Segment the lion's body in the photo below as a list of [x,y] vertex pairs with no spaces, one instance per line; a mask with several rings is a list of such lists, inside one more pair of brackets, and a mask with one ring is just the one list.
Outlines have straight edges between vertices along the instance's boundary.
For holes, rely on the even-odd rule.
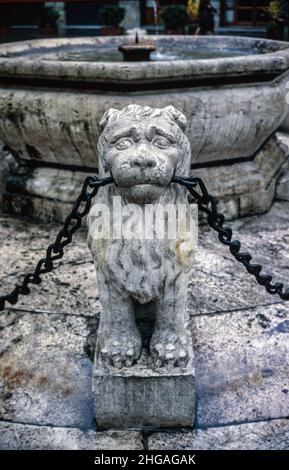
[[[152,224],[147,224],[154,235],[150,238],[143,229],[141,238],[135,233],[131,238],[127,235],[130,230],[137,232],[143,222],[143,211],[148,205],[157,213],[160,208],[173,207],[178,215],[181,206],[188,208],[185,190],[170,183],[174,173],[188,174],[190,167],[190,146],[184,133],[185,117],[172,107],[160,109],[132,105],[120,111],[110,109],[104,116],[101,122],[102,132],[98,145],[101,176],[112,175],[115,182],[114,186],[102,188],[89,217],[89,244],[95,260],[98,276],[100,298],[103,308],[100,323],[96,354],[105,364],[119,367],[130,365],[139,357],[141,348],[141,339],[135,323],[134,310],[134,301],[144,304],[153,301],[156,308],[156,326],[150,345],[151,354],[157,364],[163,365],[169,360],[174,366],[185,364],[188,359],[188,322],[186,310],[186,274],[191,264],[195,238],[188,239],[184,225],[175,238],[168,236],[169,229],[164,231],[165,237],[156,236],[160,216],[156,216]],[[112,226],[117,216],[113,213],[114,197],[122,198],[118,211],[126,210],[125,216],[120,218],[123,230],[116,235]],[[110,210],[105,211],[106,218],[113,216],[99,238],[99,220],[102,215],[97,208],[101,206]],[[133,204],[138,209],[132,216],[128,204]]]
[[[112,229],[108,238],[97,238],[92,235],[94,231],[90,230],[89,244],[94,256],[97,268],[103,272],[106,279],[110,279],[110,281],[118,290],[142,304],[160,299],[163,293],[166,280],[172,280],[179,276],[180,272],[187,271],[191,264],[193,253],[193,246],[194,240],[188,240],[184,237],[171,240],[155,238],[151,240],[138,239],[114,238]],[[165,207],[167,203],[172,203],[176,208],[178,204],[186,205],[187,201],[183,189],[171,184],[169,193],[160,199],[157,204]],[[98,202],[113,207],[113,196],[116,192],[113,187],[104,187]],[[123,232],[126,232],[126,226],[129,227],[132,222],[131,217],[126,217],[123,221]],[[156,212],[157,206],[152,203],[152,210]]]

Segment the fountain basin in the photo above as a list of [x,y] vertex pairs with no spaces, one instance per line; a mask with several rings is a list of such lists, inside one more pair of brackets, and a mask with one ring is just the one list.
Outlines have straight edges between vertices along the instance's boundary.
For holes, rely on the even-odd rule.
[[123,43],[123,37],[109,37],[38,40],[0,45],[0,138],[17,158],[34,167],[47,166],[94,172],[98,166],[96,143],[98,138],[98,120],[109,107],[121,108],[131,103],[145,104],[157,107],[172,105],[184,113],[188,120],[187,134],[192,146],[192,166],[200,168],[251,160],[280,125],[289,111],[285,99],[289,77],[289,43],[258,39],[231,37],[150,36],[150,41],[157,43],[158,52],[151,62],[123,62],[116,56],[111,62],[106,58]]
[[118,48],[124,38],[88,38],[39,40],[0,46],[0,137],[21,159],[89,167],[97,167],[97,157],[95,143],[98,137],[97,122],[104,111],[110,107],[120,108],[132,102],[162,107],[171,104],[185,113],[188,119],[188,136],[193,146],[192,162],[199,164],[216,161],[251,157],[278,127],[285,116],[287,108],[285,100],[286,84],[289,79],[289,52],[288,43],[244,38],[216,37],[165,37],[158,40],[158,47],[170,46],[173,51],[175,42],[178,49],[191,47],[197,50],[205,49],[222,53],[227,50],[244,55],[198,60],[175,60],[133,63],[117,62],[85,62],[70,60],[61,60],[61,56],[75,50],[86,50],[106,46]]

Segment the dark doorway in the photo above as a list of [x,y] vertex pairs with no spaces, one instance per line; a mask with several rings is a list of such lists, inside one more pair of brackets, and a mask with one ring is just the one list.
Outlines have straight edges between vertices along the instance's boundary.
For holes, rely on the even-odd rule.
[[266,21],[266,14],[264,10],[269,4],[269,0],[235,0],[235,24],[241,24],[254,26],[260,24],[264,24]]
[[11,26],[31,26],[38,25],[40,19],[43,14],[44,8],[44,3],[29,3],[25,4],[21,3],[15,3],[11,4],[5,3],[0,5],[0,18],[8,20]]
[[[107,2],[99,2],[95,3],[91,1],[89,2],[81,1],[83,2],[74,2],[66,4],[66,17],[67,25],[102,25],[101,11],[103,7],[109,3]],[[112,1],[108,4],[118,4],[118,1]]]

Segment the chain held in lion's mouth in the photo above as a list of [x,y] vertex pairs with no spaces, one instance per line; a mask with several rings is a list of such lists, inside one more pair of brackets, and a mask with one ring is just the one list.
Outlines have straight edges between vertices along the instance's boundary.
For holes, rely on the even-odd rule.
[[207,217],[207,223],[212,229],[218,233],[218,238],[221,243],[228,247],[230,252],[235,259],[243,265],[249,274],[253,275],[256,279],[257,283],[264,287],[269,294],[273,295],[277,294],[282,300],[289,300],[289,288],[285,289],[283,283],[280,282],[272,283],[273,276],[266,274],[262,274],[262,266],[259,264],[252,263],[252,256],[247,252],[241,252],[241,244],[239,240],[233,238],[232,228],[224,226],[225,220],[224,215],[218,212],[217,205],[217,201],[215,197],[210,195],[202,179],[197,177],[182,177],[174,176],[172,182],[177,183],[187,188],[190,193],[194,198],[198,206],[199,210],[205,213]]
[[[18,301],[20,295],[29,295],[31,291],[29,285],[42,283],[41,275],[48,273],[56,269],[54,262],[61,259],[64,255],[64,248],[71,243],[74,233],[79,230],[82,224],[82,220],[88,213],[91,207],[92,200],[96,195],[100,187],[115,183],[112,176],[101,179],[95,176],[85,178],[81,192],[74,205],[72,210],[66,219],[63,227],[58,234],[54,242],[48,246],[45,257],[39,260],[34,271],[27,273],[21,283],[17,284],[11,293],[0,297],[0,311],[4,311],[6,302],[15,305]],[[179,184],[185,187],[190,193],[198,205],[199,210],[207,215],[207,224],[218,234],[218,238],[221,243],[228,247],[230,252],[235,259],[243,265],[249,274],[253,275],[256,279],[257,283],[264,287],[269,294],[273,295],[277,294],[282,300],[289,300],[289,288],[285,289],[283,283],[280,282],[272,283],[272,275],[262,274],[262,265],[252,263],[252,256],[246,252],[241,252],[241,244],[239,240],[234,240],[232,230],[224,225],[225,221],[224,215],[218,212],[216,198],[209,193],[202,179],[198,177],[184,177],[175,175],[172,179],[171,183]]]

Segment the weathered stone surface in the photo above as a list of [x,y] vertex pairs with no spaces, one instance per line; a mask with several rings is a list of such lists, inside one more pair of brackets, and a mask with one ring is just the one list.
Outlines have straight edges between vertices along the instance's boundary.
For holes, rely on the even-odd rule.
[[202,178],[204,180],[209,192],[218,198],[220,210],[230,220],[250,215],[258,214],[266,212],[271,207],[275,194],[276,183],[289,154],[289,142],[288,133],[278,132],[266,142],[263,146],[256,154],[253,160],[226,165],[220,165],[209,168],[192,169],[191,173]]
[[[221,165],[205,168],[191,169],[191,174],[202,178],[205,182],[210,193],[218,198],[220,210],[225,214],[226,218],[230,220],[249,215],[263,213],[271,207],[275,194],[276,185],[280,173],[284,173],[289,153],[289,140],[288,133],[278,132],[264,144],[253,160],[227,165]],[[72,208],[74,202],[80,193],[84,179],[94,172],[79,172],[49,168],[18,168],[14,168],[5,178],[5,184],[3,188],[3,211],[10,214],[33,217],[43,221],[64,221]],[[277,185],[277,198],[286,200],[287,182],[285,173]],[[185,173],[183,168],[180,173]],[[12,156],[8,155],[11,161]]]
[[[159,46],[174,47],[176,40],[178,48],[212,48],[218,52],[228,48],[246,52],[245,56],[205,60],[156,61],[149,63],[129,64],[118,62],[88,62],[63,60],[63,55],[83,48],[94,51],[99,47],[108,46],[117,49],[123,38],[67,38],[24,42],[0,46],[1,74],[7,79],[25,81],[26,88],[2,87],[0,95],[0,137],[19,158],[32,161],[35,168],[28,171],[29,175],[13,175],[4,196],[4,209],[13,214],[34,216],[39,219],[63,221],[79,188],[81,175],[72,178],[70,171],[73,165],[94,173],[98,165],[97,139],[99,135],[97,124],[104,112],[111,107],[119,109],[132,103],[162,107],[173,105],[185,114],[189,123],[187,133],[192,146],[192,162],[201,165],[208,162],[219,162],[252,157],[285,117],[288,106],[285,99],[289,64],[289,49],[285,43],[244,38],[154,37]],[[273,154],[264,159],[272,170],[259,168],[260,176],[256,175],[256,165],[244,164],[241,181],[244,187],[248,183],[250,189],[230,194],[228,184],[222,184],[226,189],[221,198],[226,214],[231,218],[262,212],[270,207],[274,193],[279,159]],[[68,172],[37,168],[39,162],[67,165]],[[208,178],[218,182],[223,170],[214,174],[214,170],[202,169],[201,175],[211,174]],[[55,80],[48,89],[43,87],[43,81]],[[132,16],[135,9],[127,8],[127,17]],[[239,175],[238,167],[234,165],[233,174]],[[223,192],[220,187],[214,192],[218,196]],[[212,79],[226,82],[215,85]],[[232,189],[234,177],[228,178]],[[254,184],[254,170],[256,179],[257,191]],[[259,82],[256,74],[263,78]],[[165,81],[169,86],[164,90]],[[263,79],[268,73],[268,81]]]
[[[289,415],[288,400],[288,368],[284,357],[289,344],[287,331],[288,305],[269,295],[232,259],[226,247],[220,245],[215,234],[202,227],[199,239],[199,251],[195,259],[190,284],[189,311],[192,317],[196,344],[198,401],[197,406],[198,426],[208,423],[257,420]],[[10,313],[1,314],[1,346],[3,354],[0,359],[2,369],[6,364],[6,357],[12,360],[16,371],[26,369],[37,377],[41,370],[37,360],[45,356],[45,368],[49,357],[57,370],[57,356],[59,351],[62,359],[67,355],[69,368],[73,369],[75,362],[93,357],[97,320],[93,315],[97,309],[95,301],[95,273],[86,244],[85,235],[82,231],[68,248],[61,269],[45,277],[50,282],[46,285],[33,287],[32,295],[21,299],[20,309],[35,310],[36,314],[19,313],[18,306],[11,308]],[[266,271],[274,273],[276,280],[283,279],[288,285],[288,235],[289,205],[285,202],[276,202],[268,214],[236,221],[229,224],[250,251],[258,252],[258,259],[265,263]],[[55,235],[59,226],[37,224],[25,219],[1,217],[0,224],[1,294],[8,291],[14,283],[16,274],[31,268]],[[28,400],[30,418],[24,406],[22,412],[8,392],[1,402],[1,412],[8,420],[15,419],[17,409],[28,422],[50,422],[39,402]],[[20,386],[29,391],[29,397],[40,397],[43,392],[31,390],[33,378]],[[71,401],[63,405],[63,397],[59,396],[53,403],[69,408]],[[251,366],[241,361],[253,356],[258,361]],[[69,375],[69,386],[75,386],[74,376]],[[48,368],[48,376],[53,378],[52,363]],[[275,358],[272,365],[268,364],[272,351]],[[29,348],[30,343],[37,346],[37,352]],[[59,315],[42,315],[46,310]],[[228,358],[232,361],[229,367],[223,364]],[[85,373],[81,373],[81,383],[85,383]],[[56,411],[52,410],[51,415],[56,421]],[[43,286],[47,291],[39,296]],[[68,281],[72,287],[60,283]],[[80,286],[76,291],[72,290],[74,286]],[[81,296],[78,302],[76,292]],[[278,444],[272,440],[272,447]]]
[[[36,90],[27,91],[19,90],[2,90],[0,104],[1,117],[0,122],[0,137],[16,154],[37,164],[38,161],[93,168],[98,168],[98,157],[95,144],[99,136],[97,125],[103,113],[110,108],[120,109],[134,102],[143,106],[147,105],[161,108],[172,105],[186,114],[189,123],[187,133],[192,146],[192,162],[200,164],[206,162],[251,157],[278,126],[285,106],[283,87],[278,88],[273,84],[260,84],[256,87],[248,86],[221,88],[167,90],[167,94],[162,91],[140,92],[132,95],[126,94],[83,93],[77,90],[73,93],[51,90],[47,92]],[[5,116],[13,102],[14,119]],[[20,134],[16,131],[20,125],[24,132]],[[48,64],[53,62],[44,60],[40,64]],[[249,115],[244,118],[244,108]],[[24,117],[20,124],[20,116]],[[5,125],[8,119],[9,125]]]
[[[116,185],[106,185],[92,207],[88,217],[89,232],[88,241],[96,266],[102,310],[97,341],[95,361],[114,368],[129,367],[141,357],[142,333],[136,325],[136,317],[140,305],[152,303],[155,314],[150,321],[154,324],[148,346],[151,362],[156,367],[168,366],[185,368],[191,357],[191,336],[188,328],[187,297],[187,278],[195,248],[195,235],[179,228],[187,222],[177,209],[182,205],[188,214],[190,209],[185,189],[174,184],[169,185],[174,174],[189,173],[191,161],[191,147],[185,132],[187,122],[186,117],[172,106],[161,108],[130,105],[122,110],[110,109],[105,113],[100,122],[102,133],[98,142],[100,177],[113,177]],[[160,227],[165,230],[165,215],[160,214],[159,209],[170,206],[176,211],[171,216],[178,220],[179,230],[160,235]],[[116,234],[115,230],[103,229],[104,222],[101,210],[104,206],[107,211],[105,216],[110,217],[113,227],[120,226],[120,234]],[[151,209],[151,235],[146,232],[144,219],[148,204]],[[120,208],[116,215],[113,210],[115,199],[119,201]],[[139,212],[132,214],[132,207],[137,208]]]
[[193,342],[195,351],[197,396],[196,401],[196,425],[202,427],[273,418],[289,417],[289,306],[285,304],[253,308],[249,310],[219,315],[207,315],[195,317],[193,324]]
[[[249,307],[280,302],[279,297],[269,295],[262,287],[257,285],[254,277],[248,275],[243,266],[235,261],[230,254],[229,249],[218,242],[217,235],[212,231],[208,231],[203,226],[199,235],[199,248],[194,260],[190,283],[189,296],[189,309],[192,315],[198,314],[225,312],[238,309],[245,309]],[[275,203],[270,212],[266,214],[236,221],[228,224],[233,229],[234,237],[242,241],[242,250],[247,251],[254,255],[254,260],[261,263],[264,267],[264,272],[272,273],[275,279],[283,281],[288,285],[288,249],[289,237],[288,228],[289,206],[283,203]]]
[[[280,171],[280,178],[277,182],[276,191],[276,199],[283,201],[289,201],[289,156],[287,158]],[[278,132],[278,139],[282,144],[285,151],[288,156],[289,147],[289,132],[288,134],[289,129],[284,129],[284,126],[282,126],[283,132]],[[288,113],[287,120],[289,124],[289,112]],[[287,109],[289,110],[289,104]]]
[[[187,122],[186,117],[172,106],[160,109],[131,105],[122,110],[108,109],[100,123],[102,131],[98,144],[100,176],[107,177],[111,175],[116,184],[105,187],[89,214],[89,235],[88,240],[96,265],[102,309],[98,331],[93,376],[93,389],[95,416],[98,425],[105,428],[115,427],[126,428],[192,426],[194,421],[195,388],[193,354],[187,307],[187,280],[195,245],[194,234],[188,235],[180,230],[161,237],[157,231],[163,222],[157,208],[173,205],[180,226],[187,223],[177,212],[182,203],[188,213],[190,208],[185,190],[169,184],[174,174],[189,173],[191,161],[190,143],[184,133]],[[121,235],[117,236],[114,231],[109,237],[107,231],[99,232],[99,226],[103,224],[103,219],[99,215],[99,207],[106,206],[112,213],[114,198],[118,198],[124,216],[119,221],[114,213],[112,223],[121,225]],[[141,329],[136,323],[140,305],[150,305],[153,312],[148,321],[153,327],[146,345]],[[152,236],[148,238],[142,223],[147,203],[157,216],[151,218]],[[143,346],[147,346],[148,357],[145,364],[141,364],[141,354]],[[131,216],[133,203],[138,209],[137,219]]]
[[[286,161],[283,165],[281,171],[281,176],[277,184],[276,191],[276,198],[280,200],[289,201],[289,159],[288,157]],[[286,132],[284,132],[280,134],[280,138],[283,142],[284,148],[289,148],[289,138],[288,129],[286,134]],[[288,122],[289,120],[289,112],[288,114]]]
[[260,73],[284,72],[288,69],[289,61],[287,44],[283,42],[241,37],[224,37],[220,36],[208,37],[191,37],[178,35],[161,37],[151,36],[152,41],[157,39],[160,46],[166,45],[173,47],[176,41],[177,46],[182,46],[196,48],[211,48],[217,52],[229,48],[234,50],[252,53],[232,58],[220,58],[198,61],[194,59],[183,61],[169,61],[169,65],[164,61],[158,61],[147,64],[136,64],[128,71],[126,63],[93,62],[73,64],[55,60],[61,58],[64,50],[84,47],[89,48],[108,46],[116,47],[123,42],[123,37],[87,37],[42,39],[1,45],[0,53],[2,73],[12,76],[17,72],[21,76],[35,76],[36,64],[32,61],[24,60],[29,57],[37,58],[45,56],[47,60],[37,63],[37,70],[40,77],[50,78],[56,76],[61,77],[63,81],[73,79],[87,81],[103,79],[112,82],[116,79],[122,84],[124,80],[133,82],[145,78],[150,81],[154,79],[177,78],[177,77],[186,78],[194,76],[216,76],[221,75],[228,76],[233,75],[248,76]]
[[238,196],[263,190],[269,185],[276,173],[285,162],[289,154],[289,142],[288,133],[276,132],[262,147],[256,154],[251,161],[234,163],[231,165],[217,165],[210,168],[205,168],[193,169],[193,173],[203,178],[211,193],[213,194],[217,193],[220,198]]
[[[281,124],[280,126],[280,130],[286,132],[288,132],[289,130],[289,103],[287,103],[287,113],[285,115],[284,119]],[[286,103],[288,100],[288,94],[287,92],[286,99]]]
[[110,431],[103,432],[87,431],[82,431],[78,429],[72,429],[60,427],[53,427],[26,425],[15,423],[0,422],[0,449],[3,450],[142,450],[143,448],[141,437],[139,433],[132,431],[128,432]]
[[282,200],[287,201],[289,202],[289,171],[287,170],[282,176],[279,181],[277,187],[276,196],[278,200]]
[[[199,247],[195,258],[191,275],[189,294],[189,302],[191,314],[224,311],[250,307],[275,302],[279,299],[271,296],[255,283],[254,278],[247,275],[243,267],[232,258],[227,248],[218,243],[217,235],[203,226],[199,235]],[[101,310],[97,295],[95,271],[90,253],[86,245],[86,232],[76,233],[72,243],[68,247],[59,268],[52,273],[44,276],[45,284],[32,287],[32,292],[29,297],[21,297],[16,307],[28,310],[60,312],[72,314],[95,315]],[[43,257],[47,245],[53,241],[60,226],[52,225],[36,224],[26,219],[0,217],[1,227],[0,237],[1,249],[1,294],[9,291],[19,276],[34,267],[39,258]],[[288,229],[289,207],[286,203],[277,202],[267,215],[240,220],[229,224],[233,229],[236,237],[241,239],[243,246],[256,254],[258,260],[264,262],[266,271],[273,271],[277,278],[283,278],[286,282],[288,261]]]
[[289,446],[289,420],[275,420],[268,422],[253,423],[222,427],[201,430],[201,429],[191,432],[163,433],[152,434],[148,439],[148,446],[149,450],[242,450],[288,450]]
[[[23,217],[23,216],[46,222],[59,222],[64,223],[67,216],[72,210],[73,204],[53,199],[48,199],[44,197],[39,197],[31,195],[22,195],[12,192],[5,191],[3,197],[2,211],[6,214]],[[81,187],[81,185],[74,199],[75,201],[80,193]]]
[[93,419],[91,393],[91,380],[92,364],[87,355],[91,352],[90,329],[96,328],[96,324],[88,323],[85,317],[67,316],[56,314],[46,315],[15,313],[9,312],[1,314],[0,349],[1,360],[0,373],[0,414],[2,419],[30,423],[60,426],[73,426],[85,428],[91,427]]
[[0,140],[0,213],[2,212],[3,204],[3,193],[5,192],[7,180],[9,176],[13,171],[14,169],[16,172],[16,165],[17,167],[15,160],[10,153],[6,150],[5,149],[3,144]]
[[[245,38],[219,38],[185,37],[152,37],[158,44],[173,47],[176,40],[178,48],[211,48],[217,51],[226,48],[241,50],[252,53],[237,57],[202,60],[155,61],[129,65],[122,62],[92,62],[63,60],[63,54],[83,48],[94,50],[98,47],[110,46],[116,49],[123,41],[123,37],[105,38],[72,38],[32,41],[0,46],[1,76],[25,80],[28,89],[2,87],[0,103],[0,136],[19,156],[30,160],[93,167],[97,167],[97,155],[95,144],[98,137],[97,123],[104,112],[111,107],[119,109],[131,103],[161,107],[172,105],[186,114],[189,123],[188,136],[193,146],[193,161],[200,163],[252,156],[279,125],[286,113],[286,84],[288,80],[289,54],[286,43]],[[55,80],[49,90],[39,86],[43,80]],[[225,84],[214,84],[214,80],[225,80]],[[164,92],[164,82],[168,82],[168,89]],[[280,77],[274,81],[271,74]],[[263,80],[268,73],[268,81]]]
[[124,368],[120,370],[116,370],[95,366],[93,374],[93,389],[95,417],[98,426],[105,429],[114,428],[124,429],[129,428],[136,428],[189,427],[193,427],[195,416],[195,371],[192,359],[186,369],[176,368],[172,369],[160,368],[153,370],[149,367],[147,358],[141,358],[136,365],[129,368]]
[[[57,270],[43,277],[44,283],[40,286],[33,286],[29,297],[20,297],[16,308],[33,311],[52,312],[61,312],[79,315],[80,314],[92,316],[98,315],[101,308],[99,302],[96,276],[91,255],[86,245],[86,238],[87,234],[84,229],[75,235],[72,243],[66,248],[63,260],[59,262]],[[15,282],[21,279],[22,275],[30,271],[45,254],[47,246],[54,241],[61,226],[53,225],[36,224],[26,219],[10,219],[4,216],[0,219],[1,227],[0,239],[1,247],[1,295],[12,290]]]

